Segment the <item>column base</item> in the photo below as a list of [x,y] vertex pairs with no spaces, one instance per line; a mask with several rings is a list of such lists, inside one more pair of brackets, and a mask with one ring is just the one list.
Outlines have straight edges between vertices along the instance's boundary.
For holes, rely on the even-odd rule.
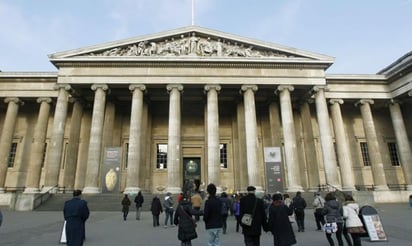
[[407,185],[406,188],[406,190],[411,191],[412,191],[412,185]]
[[101,193],[99,188],[97,187],[85,187],[82,192],[84,194],[96,194]]
[[301,191],[301,192],[303,191],[303,187],[301,186],[295,185],[297,186],[289,186],[286,190],[286,192],[291,193]]
[[180,187],[167,187],[166,190],[166,192],[169,192],[173,194],[178,194],[182,192],[182,191]]
[[356,191],[356,188],[353,186],[343,186],[342,189],[342,191]]
[[38,188],[25,188],[24,192],[22,192],[28,194],[39,193],[40,191],[40,189]]
[[137,194],[141,189],[138,187],[126,187],[123,193],[126,194]]
[[58,189],[58,187],[52,186],[44,186],[43,188],[42,186],[41,193],[47,193],[45,192],[53,193],[57,193]]
[[376,185],[375,187],[374,185],[374,190],[377,191],[388,191],[389,189],[390,188],[386,185]]
[[6,193],[6,190],[4,188],[0,188],[0,194]]

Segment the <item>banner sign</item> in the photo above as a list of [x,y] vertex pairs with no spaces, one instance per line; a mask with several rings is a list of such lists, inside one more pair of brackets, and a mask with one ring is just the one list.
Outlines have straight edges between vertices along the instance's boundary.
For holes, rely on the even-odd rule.
[[266,193],[274,193],[279,192],[283,193],[283,181],[282,170],[281,165],[282,167],[281,148],[279,147],[265,147],[264,150],[264,155],[266,178],[266,186],[267,188]]
[[370,239],[370,241],[387,241],[387,238],[383,228],[383,226],[381,222],[380,218],[381,217],[377,214],[373,215],[363,215],[364,222]]
[[107,147],[104,151],[104,160],[102,170],[102,193],[108,193],[117,192],[119,191],[120,175],[120,171],[122,152],[120,147]]

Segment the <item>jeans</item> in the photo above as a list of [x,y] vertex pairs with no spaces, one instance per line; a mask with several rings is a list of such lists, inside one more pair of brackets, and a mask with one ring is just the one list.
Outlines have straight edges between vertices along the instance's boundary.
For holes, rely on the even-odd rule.
[[155,227],[159,226],[159,215],[155,215],[151,216],[153,217],[153,227]]
[[141,212],[141,207],[136,207],[136,220],[140,220]]
[[170,209],[167,209],[165,212],[165,224],[163,225],[167,226],[168,219],[170,218],[170,225],[173,225],[173,213],[174,211]]
[[207,246],[220,246],[220,235],[222,231],[222,228],[213,228],[211,229],[207,229],[208,238],[207,239]]

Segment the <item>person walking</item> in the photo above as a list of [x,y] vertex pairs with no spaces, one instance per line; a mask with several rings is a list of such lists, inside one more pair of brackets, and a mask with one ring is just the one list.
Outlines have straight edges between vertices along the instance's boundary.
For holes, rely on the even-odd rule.
[[190,197],[187,195],[185,195],[177,207],[174,217],[174,224],[178,226],[178,238],[181,242],[181,246],[191,246],[191,240],[192,240],[198,237],[196,230],[196,223],[192,217],[196,212],[192,209],[192,205],[189,200]]
[[127,193],[126,195],[125,193],[124,197],[121,202],[122,207],[123,217],[124,221],[126,221],[129,210],[129,208],[131,204],[130,198],[129,200]]
[[355,202],[352,196],[350,195],[346,195],[345,198],[345,203],[343,207],[343,216],[346,220],[346,227],[352,238],[353,244],[353,246],[361,246],[361,235],[366,232],[363,227],[363,224],[359,217],[359,204]]
[[226,234],[227,230],[227,219],[229,215],[229,211],[231,207],[231,201],[230,201],[226,192],[222,192],[220,198],[219,198],[221,205],[222,224],[223,235],[224,234]]
[[160,225],[159,222],[159,216],[163,211],[162,206],[160,200],[157,195],[155,195],[152,200],[150,209],[152,214],[153,222],[153,227],[157,227]]
[[1,209],[0,210],[0,227],[1,227],[3,219],[3,215]]
[[[322,214],[325,216],[325,224],[330,223],[336,223],[337,227],[337,228],[336,232],[335,232],[338,243],[339,246],[343,246],[342,234],[343,228],[343,211],[342,207],[338,201],[337,201],[334,193],[330,191],[325,197],[325,202]],[[326,233],[326,237],[328,241],[330,246],[334,246],[335,245],[331,235],[334,233],[324,232]]]
[[269,212],[268,225],[267,230],[271,232],[273,236],[274,244],[276,246],[288,246],[296,244],[296,240],[294,232],[291,224],[289,220],[289,216],[293,214],[293,209],[285,205],[285,204],[282,200],[282,195],[278,193],[275,193],[272,198],[273,202],[269,208]]
[[239,232],[240,224],[240,195],[236,195],[235,197],[235,201],[233,205],[233,212],[236,219],[236,232]]
[[[199,213],[201,208],[203,200],[200,194],[200,191],[198,190],[192,195],[191,200],[190,198],[194,210],[197,210]],[[198,221],[200,220],[199,214],[195,214],[195,220]]]
[[70,246],[82,246],[85,239],[85,223],[89,216],[90,212],[86,201],[80,198],[81,194],[81,190],[74,190],[72,199],[65,202],[63,212],[66,223],[65,231],[66,235],[67,245]]
[[294,213],[293,207],[291,207],[292,201],[292,200],[289,195],[290,194],[285,193],[284,195],[283,193],[283,199],[284,199],[283,203],[289,208],[291,208],[292,211],[292,214],[287,217],[289,217],[289,221],[290,223],[294,223],[295,221],[295,217],[293,213]]
[[165,197],[163,205],[164,207],[165,215],[165,219],[164,228],[167,228],[167,224],[169,219],[170,219],[170,226],[173,227],[173,215],[174,213],[173,200],[170,192],[167,192]]
[[[260,246],[260,241],[261,231],[263,227],[264,231],[267,227],[267,218],[262,199],[260,199],[255,196],[255,192],[256,188],[253,186],[248,186],[247,189],[248,194],[240,199],[240,214],[241,220],[242,232],[244,236],[244,241],[246,246]],[[242,219],[245,214],[248,214],[252,216],[252,224],[248,225],[242,222]]]
[[222,231],[223,223],[223,219],[221,213],[221,205],[220,201],[216,196],[216,186],[212,183],[207,186],[208,199],[205,201],[203,220],[204,220],[207,233],[207,246],[220,246],[220,235]]
[[134,200],[136,208],[136,220],[140,220],[141,216],[141,211],[142,205],[144,202],[144,198],[141,192],[140,190]]
[[294,210],[295,216],[296,221],[298,229],[298,232],[304,232],[305,230],[305,225],[304,221],[305,217],[305,213],[304,211],[307,205],[305,199],[301,196],[301,192],[299,190],[296,194],[296,195],[292,200],[292,205]]
[[322,213],[325,202],[324,198],[321,196],[320,192],[315,192],[314,197],[313,203],[312,204],[314,208],[314,214],[316,226],[318,231],[322,230],[322,227],[325,223],[324,215]]

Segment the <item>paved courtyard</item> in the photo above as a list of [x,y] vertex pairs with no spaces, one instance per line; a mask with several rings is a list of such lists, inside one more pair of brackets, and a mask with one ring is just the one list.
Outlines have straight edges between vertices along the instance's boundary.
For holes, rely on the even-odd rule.
[[[158,227],[153,229],[151,215],[148,211],[142,213],[142,220],[138,221],[134,219],[135,213],[129,214],[128,221],[123,221],[121,212],[91,212],[91,216],[86,225],[86,239],[85,246],[136,245],[158,246],[181,245],[177,238],[177,227],[168,228]],[[3,211],[4,219],[3,224],[0,228],[0,246],[30,246],[59,245],[63,223],[62,212],[25,212]],[[362,238],[362,245],[374,245],[385,246],[389,245],[400,246],[412,245],[412,211],[407,204],[380,204],[375,207],[380,215],[388,241],[384,242],[370,242],[368,238]],[[328,245],[324,233],[316,231],[312,209],[306,209],[306,232],[296,232],[296,226],[294,227],[298,243],[295,245],[310,246]],[[235,221],[232,215],[228,220],[228,234],[222,236],[222,245],[243,245],[243,234],[235,232]],[[204,224],[201,220],[197,228],[199,237],[191,242],[194,246],[205,245],[206,236]],[[272,235],[264,232],[261,238],[261,245],[273,245]],[[164,213],[161,217],[161,226],[164,218]]]

